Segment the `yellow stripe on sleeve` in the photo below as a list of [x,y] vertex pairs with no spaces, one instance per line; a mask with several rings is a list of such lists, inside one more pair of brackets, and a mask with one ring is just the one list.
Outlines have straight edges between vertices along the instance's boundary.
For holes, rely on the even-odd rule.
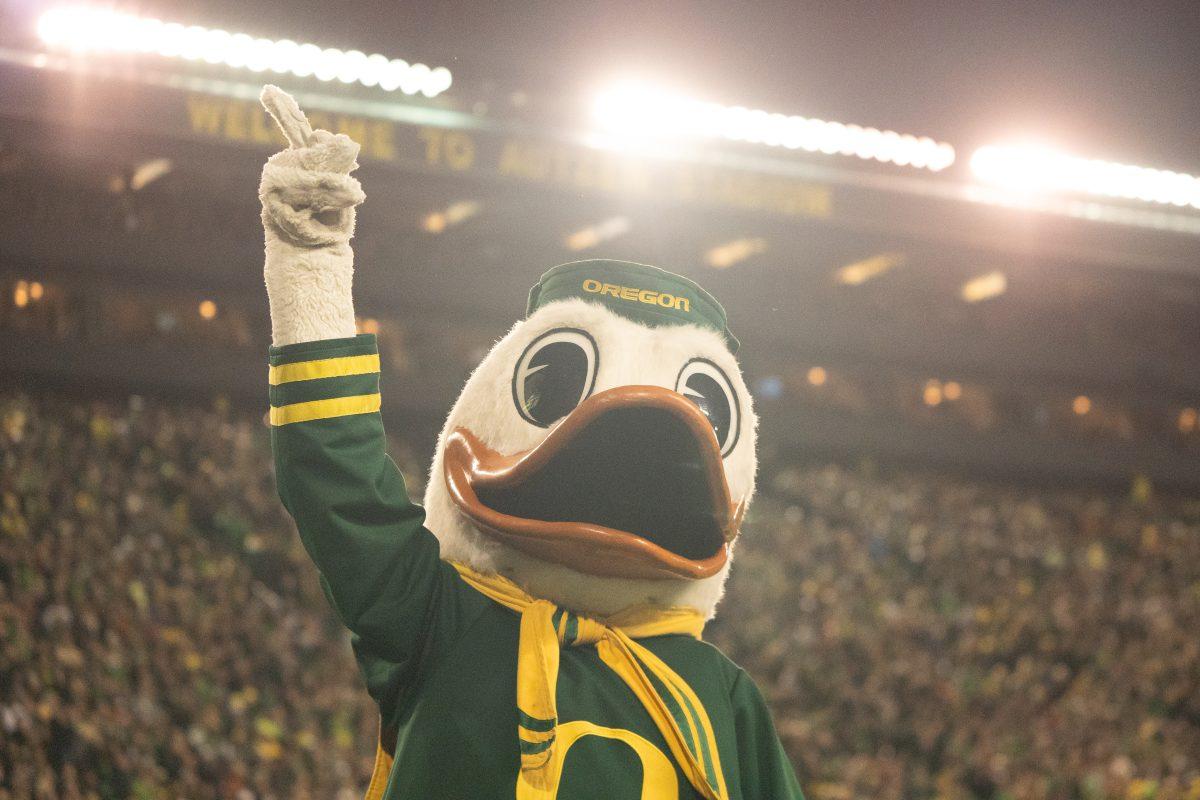
[[280,426],[295,423],[375,412],[380,409],[381,397],[379,393],[310,401],[270,408],[270,423],[275,426]]
[[270,366],[268,380],[271,386],[292,382],[364,374],[380,371],[380,358],[378,354],[348,356]]

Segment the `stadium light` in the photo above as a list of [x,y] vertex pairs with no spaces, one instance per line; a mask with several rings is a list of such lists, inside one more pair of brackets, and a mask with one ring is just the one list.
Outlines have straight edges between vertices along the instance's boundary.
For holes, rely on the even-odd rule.
[[135,191],[139,191],[170,172],[174,168],[171,159],[161,158],[154,158],[137,165],[129,179],[129,188]]
[[323,81],[335,80],[414,95],[419,93],[432,98],[448,89],[452,82],[451,72],[445,67],[430,68],[426,65],[353,50],[346,51],[287,40],[273,40],[215,29],[164,22],[157,19],[121,13],[109,9],[80,6],[64,6],[45,11],[37,21],[37,34],[46,45],[80,54],[97,53],[155,54],[162,57],[205,62],[258,72],[290,73],[298,77],[314,77]]
[[984,182],[1022,193],[1064,192],[1133,200],[1200,209],[1200,177],[1188,174],[1074,156],[1047,148],[1035,146],[986,145],[976,150],[970,161],[972,172]]
[[453,203],[442,210],[429,213],[423,217],[421,222],[423,229],[430,233],[438,234],[448,228],[462,223],[474,216],[480,211],[481,205],[478,201],[467,200]]
[[943,389],[939,381],[935,379],[928,380],[922,390],[922,397],[925,404],[931,407],[941,404],[944,398]]
[[706,253],[706,261],[708,265],[716,269],[725,269],[754,255],[767,251],[767,241],[761,237],[737,239],[711,249]]
[[565,241],[566,247],[573,251],[585,250],[628,232],[631,228],[631,221],[626,216],[615,216],[596,224],[580,229],[566,236]]
[[1007,289],[1007,282],[1006,275],[1000,271],[993,271],[976,277],[966,282],[961,289],[961,298],[968,303],[977,303],[1004,294]]
[[839,268],[835,274],[835,280],[844,285],[855,286],[860,285],[886,272],[896,266],[903,264],[905,260],[905,255],[898,253],[882,253],[852,263]]
[[705,102],[635,83],[616,85],[598,95],[592,109],[593,120],[607,133],[627,139],[677,137],[722,139],[830,154],[837,154],[939,172],[955,162],[955,150],[950,144],[932,139],[856,125]]

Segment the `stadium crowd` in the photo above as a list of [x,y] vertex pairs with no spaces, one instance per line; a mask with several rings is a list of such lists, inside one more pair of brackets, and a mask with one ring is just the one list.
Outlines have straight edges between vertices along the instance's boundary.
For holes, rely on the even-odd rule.
[[1200,502],[1155,501],[1141,484],[1129,497],[996,486],[931,475],[875,476],[870,469],[784,466],[766,470],[764,493],[738,557],[724,611],[708,634],[754,674],[772,703],[781,734],[814,798],[1200,798],[1200,532]]
[[[1200,503],[1153,498],[1144,488],[1131,497],[998,486],[946,477],[805,464],[767,453],[760,497],[740,546],[727,600],[707,635],[753,674],[773,705],[778,725],[809,798],[1200,798]],[[377,722],[347,646],[274,492],[265,427],[253,413],[136,398],[120,403],[8,392],[0,400],[0,798],[357,798],[369,773]],[[392,453],[418,491],[422,469],[399,441]]]
[[304,798],[357,797],[371,763],[375,717],[359,686],[345,637],[326,611],[320,589],[276,499],[262,423],[248,416],[134,401],[122,406],[17,396],[3,402],[3,507],[0,530],[0,798]]

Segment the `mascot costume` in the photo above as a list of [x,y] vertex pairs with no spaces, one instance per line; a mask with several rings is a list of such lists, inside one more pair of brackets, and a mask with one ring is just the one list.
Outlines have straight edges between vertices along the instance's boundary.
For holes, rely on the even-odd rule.
[[355,208],[365,197],[353,176],[359,146],[345,136],[312,129],[291,96],[269,85],[261,98],[291,145],[267,161],[260,185],[266,246],[265,271],[273,333],[269,372],[272,436],[280,497],[296,522],[338,617],[352,633],[356,657],[381,715],[379,750],[367,797],[471,800],[577,798],[799,799],[801,793],[758,689],[744,672],[699,637],[721,596],[739,526],[754,489],[756,420],[721,305],[692,281],[646,265],[600,260],[570,263],[547,271],[530,292],[526,317],[495,345],[467,382],[439,439],[423,508],[410,500],[398,469],[385,453],[375,336],[356,334],[351,288]]

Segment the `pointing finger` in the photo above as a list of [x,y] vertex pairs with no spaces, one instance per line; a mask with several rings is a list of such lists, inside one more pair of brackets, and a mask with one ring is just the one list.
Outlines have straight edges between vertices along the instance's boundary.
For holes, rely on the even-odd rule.
[[277,86],[268,84],[264,86],[260,96],[260,102],[280,127],[291,148],[301,148],[310,145],[313,135],[313,130],[303,112],[293,98]]

